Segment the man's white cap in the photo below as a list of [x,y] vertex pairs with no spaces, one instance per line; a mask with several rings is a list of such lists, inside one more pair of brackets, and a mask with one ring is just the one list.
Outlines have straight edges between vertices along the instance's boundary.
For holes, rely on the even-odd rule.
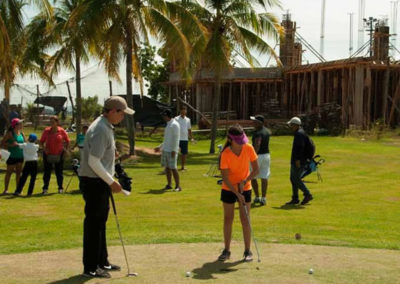
[[286,123],[289,125],[299,125],[300,127],[301,123],[301,119],[297,117],[293,117]]

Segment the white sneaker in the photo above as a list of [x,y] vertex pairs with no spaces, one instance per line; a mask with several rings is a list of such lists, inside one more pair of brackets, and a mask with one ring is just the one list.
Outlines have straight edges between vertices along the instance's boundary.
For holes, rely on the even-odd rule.
[[254,201],[253,202],[254,204],[258,203],[262,202],[261,201],[260,197],[255,197]]
[[266,205],[267,204],[266,197],[262,197],[260,203],[262,206]]
[[179,187],[175,187],[174,191],[177,192],[178,192],[182,191],[181,187],[177,186]]

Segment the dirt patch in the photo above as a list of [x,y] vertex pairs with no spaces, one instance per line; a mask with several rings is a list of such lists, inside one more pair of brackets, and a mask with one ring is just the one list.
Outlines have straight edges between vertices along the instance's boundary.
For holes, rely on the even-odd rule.
[[[231,283],[396,283],[400,276],[400,272],[397,267],[400,260],[400,251],[300,245],[260,244],[261,258],[261,264],[256,261],[257,255],[254,250],[255,261],[251,263],[241,263],[243,244],[235,241],[232,245],[232,256],[228,262],[222,263],[215,261],[222,248],[222,243],[192,244],[156,244],[132,246],[127,247],[128,258],[131,266],[131,270],[139,273],[138,278],[125,278],[127,270],[121,247],[109,247],[110,261],[122,265],[122,272],[112,273],[112,283],[186,283],[195,281],[201,283],[208,282]],[[81,261],[82,249],[77,249],[24,254],[4,255],[0,256],[0,278],[2,283],[92,283],[109,282],[110,280],[87,279],[81,276],[82,268]],[[308,274],[311,267],[315,273]],[[186,277],[186,272],[190,272],[190,277]]]
[[129,145],[118,141],[117,140],[116,145],[117,150],[123,158],[124,159],[128,158],[131,159],[139,159],[140,156],[160,156],[160,153],[155,151],[153,148],[143,147],[135,147],[136,156],[130,156],[126,153],[129,153]]

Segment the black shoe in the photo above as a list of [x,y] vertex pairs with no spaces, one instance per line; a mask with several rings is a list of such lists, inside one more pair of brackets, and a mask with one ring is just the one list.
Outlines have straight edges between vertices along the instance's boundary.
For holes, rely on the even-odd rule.
[[121,269],[121,267],[117,265],[113,264],[107,264],[109,265],[105,265],[100,268],[106,271],[120,271]]
[[292,199],[292,200],[286,203],[286,205],[295,205],[300,203],[301,202],[297,199]]
[[42,194],[45,195],[49,192],[48,191],[47,189],[43,189],[43,190]]
[[168,190],[173,188],[169,185],[167,185],[162,189],[164,190]]
[[19,192],[14,192],[13,195],[16,196],[20,196],[22,194]]
[[84,271],[83,276],[87,277],[100,278],[111,278],[111,275],[106,271],[100,268],[98,268],[94,271]]
[[313,200],[313,196],[310,194],[311,195],[306,195],[303,200],[302,199],[301,205],[305,205],[305,204],[309,203],[309,201]]
[[230,258],[231,252],[225,249],[224,249],[220,256],[218,257],[218,261],[222,261],[221,262],[228,260]]
[[253,261],[253,255],[251,251],[249,250],[245,250],[245,251],[243,255],[243,261],[245,262],[249,262]]

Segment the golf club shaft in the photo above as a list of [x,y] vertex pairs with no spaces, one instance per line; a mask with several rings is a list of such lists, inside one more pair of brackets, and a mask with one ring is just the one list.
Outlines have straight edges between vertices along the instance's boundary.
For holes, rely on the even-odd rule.
[[68,189],[73,178],[75,174],[74,172],[70,179],[65,190],[66,193]]
[[259,263],[260,261],[260,255],[256,239],[255,239],[253,231],[250,220],[250,215],[249,217],[248,210],[246,204],[243,204],[243,205],[248,222],[250,229],[251,234],[256,250],[258,258]]
[[130,275],[130,267],[129,265],[127,256],[123,240],[117,215],[115,203],[112,192],[110,192],[110,196],[112,204],[113,210],[118,231],[124,254],[127,267],[128,271],[128,275]]

